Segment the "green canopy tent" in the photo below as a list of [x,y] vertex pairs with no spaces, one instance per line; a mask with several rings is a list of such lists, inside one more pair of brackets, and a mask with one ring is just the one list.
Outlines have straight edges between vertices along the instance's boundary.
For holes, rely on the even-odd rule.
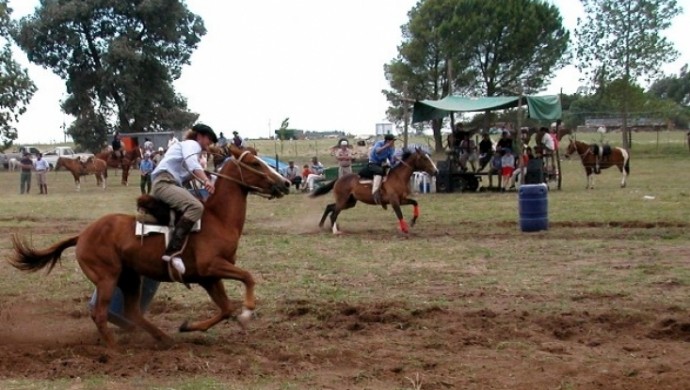
[[523,96],[522,99],[517,96],[485,97],[476,98],[450,95],[440,100],[429,100],[417,101],[414,103],[412,123],[416,123],[436,119],[442,118],[452,112],[476,112],[505,109],[518,107],[520,103],[528,105],[528,117],[539,120],[548,121],[554,121],[561,118],[562,110],[559,95],[533,96]]
[[[542,121],[555,121],[562,118],[562,109],[559,95],[531,96],[516,96],[482,97],[476,98],[450,95],[440,100],[430,100],[416,101],[414,105],[412,123],[416,123],[430,120],[443,118],[452,112],[479,112],[519,107],[527,104],[527,117]],[[556,162],[558,166],[558,189],[561,188],[560,160],[556,150]]]

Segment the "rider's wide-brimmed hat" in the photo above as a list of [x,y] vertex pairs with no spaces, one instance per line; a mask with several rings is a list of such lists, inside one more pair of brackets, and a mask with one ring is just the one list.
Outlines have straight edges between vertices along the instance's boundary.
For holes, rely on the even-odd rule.
[[194,131],[198,134],[203,134],[209,136],[212,142],[214,143],[218,142],[218,139],[215,133],[211,127],[207,125],[203,124],[197,124],[192,127],[193,132]]

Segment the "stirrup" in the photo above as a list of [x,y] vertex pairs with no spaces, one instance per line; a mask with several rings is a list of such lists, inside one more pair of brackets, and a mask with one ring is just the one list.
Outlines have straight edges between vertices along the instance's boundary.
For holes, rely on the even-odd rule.
[[176,256],[173,257],[169,255],[166,255],[162,256],[162,260],[169,262],[172,260],[172,264],[174,268],[178,271],[180,275],[184,274],[186,269],[182,260],[180,257]]

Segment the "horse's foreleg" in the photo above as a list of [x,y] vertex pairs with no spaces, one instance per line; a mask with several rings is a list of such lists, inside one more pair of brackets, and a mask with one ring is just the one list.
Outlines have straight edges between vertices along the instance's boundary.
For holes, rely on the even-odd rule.
[[404,217],[401,210],[400,206],[401,205],[396,202],[397,203],[392,203],[391,205],[398,219],[399,223],[400,230],[404,233],[409,233],[409,227],[407,223],[404,219]]
[[414,226],[420,214],[419,206],[417,201],[413,199],[407,198],[407,199],[402,200],[401,205],[412,205],[413,207],[413,217],[411,221],[410,226]]
[[122,275],[118,284],[122,292],[124,300],[124,316],[135,325],[142,328],[157,340],[167,343],[172,343],[172,339],[160,329],[144,318],[141,312],[140,302],[141,298],[141,278],[135,274],[131,274],[127,276]]
[[[207,320],[190,324],[186,322],[181,325],[179,329],[180,332],[201,331],[205,331],[220,322],[229,318],[232,314],[233,309],[224,287],[222,280],[218,279],[213,281],[206,281],[199,283],[207,292],[213,301],[219,308],[220,310],[218,314]],[[246,324],[240,322],[243,327]]]
[[623,165],[620,165],[619,168],[622,174],[621,187],[621,188],[625,188],[626,187],[626,183],[627,173]]
[[[241,281],[245,287],[244,305],[241,313],[237,319],[240,325],[245,328],[252,316],[255,308],[255,294],[254,292],[255,282],[252,275],[248,272],[236,266],[226,259],[215,258],[207,268],[198,270],[201,277],[209,277],[215,279],[231,279]],[[209,320],[187,325],[184,329],[188,331],[197,330],[204,330],[204,326],[213,326],[223,318],[216,316]],[[227,299],[224,290],[216,291],[217,287],[213,287],[213,293],[209,293],[214,301],[220,298],[221,315],[223,308],[223,299]],[[220,280],[218,285],[222,286]]]

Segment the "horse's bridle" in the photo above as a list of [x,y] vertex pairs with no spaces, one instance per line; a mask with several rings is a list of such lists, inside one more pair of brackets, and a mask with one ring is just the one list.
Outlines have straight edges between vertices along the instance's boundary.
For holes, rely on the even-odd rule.
[[[239,169],[240,180],[234,178],[230,176],[216,172],[205,170],[205,173],[234,182],[247,189],[259,196],[260,196],[270,199],[274,197],[272,195],[268,195],[263,193],[261,188],[247,184],[244,179],[243,168],[265,178],[269,178],[267,174],[252,167],[242,161],[245,156],[252,153],[248,150],[246,150],[236,159],[231,156],[225,159],[237,165]],[[227,151],[227,146],[225,146],[225,147]]]

